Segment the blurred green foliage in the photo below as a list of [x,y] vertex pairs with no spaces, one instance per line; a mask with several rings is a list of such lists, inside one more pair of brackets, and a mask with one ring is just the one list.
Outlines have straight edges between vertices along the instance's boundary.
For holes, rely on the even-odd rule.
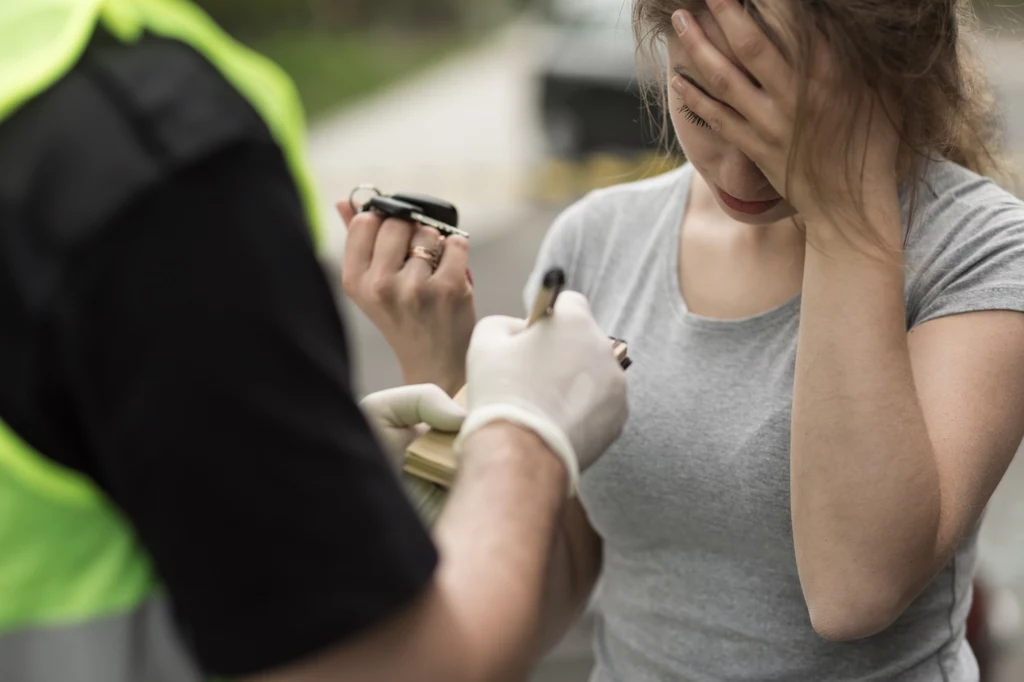
[[476,39],[484,38],[493,30],[529,4],[533,0],[195,0],[224,28],[283,67],[295,81],[309,116],[314,117],[340,107],[432,64]]
[[421,35],[375,29],[362,32],[331,32],[319,30],[288,29],[251,41],[252,47],[273,60],[291,75],[299,91],[308,117],[313,118],[328,112],[431,65],[466,45],[469,39],[453,32],[427,32]]
[[405,27],[457,29],[478,29],[493,25],[528,5],[531,0],[197,0],[222,25],[230,31],[250,34],[286,28],[315,26],[319,28],[347,31],[369,27]]

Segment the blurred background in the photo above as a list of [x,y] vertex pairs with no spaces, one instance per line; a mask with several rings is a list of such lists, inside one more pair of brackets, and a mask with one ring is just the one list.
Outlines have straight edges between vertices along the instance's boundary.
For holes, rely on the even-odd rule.
[[[354,185],[371,182],[385,191],[416,191],[442,196],[460,207],[460,226],[472,232],[472,261],[479,314],[522,314],[519,293],[545,231],[560,210],[590,189],[663,172],[680,161],[658,151],[657,134],[637,96],[628,0],[200,0],[230,32],[279,63],[295,79],[309,116],[311,154],[330,231],[328,267],[335,275],[344,243],[344,230],[330,203],[346,199]],[[1024,457],[1017,458],[989,507],[982,533],[978,604],[970,624],[986,682],[1024,682],[1024,635],[1019,604],[1024,603]],[[1005,120],[1005,149],[1012,168],[1024,177],[1024,0],[978,0],[975,4],[982,28],[978,47],[990,73]],[[361,393],[397,384],[402,380],[387,346],[359,310],[344,301]],[[537,670],[533,682],[584,682],[590,668],[588,624],[587,618]]]

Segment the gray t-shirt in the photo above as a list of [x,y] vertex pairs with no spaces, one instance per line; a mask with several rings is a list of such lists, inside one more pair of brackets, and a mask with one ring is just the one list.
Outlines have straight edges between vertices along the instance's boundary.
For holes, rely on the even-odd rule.
[[[582,478],[581,499],[604,544],[603,574],[597,597],[596,666],[592,682],[641,682],[673,680],[764,681],[878,680],[965,682],[978,680],[977,664],[964,637],[976,556],[976,532],[964,541],[951,562],[893,626],[871,639],[833,644],[818,637],[811,626],[797,574],[790,516],[789,483],[790,422],[800,297],[762,314],[741,320],[713,320],[689,313],[679,290],[677,274],[679,234],[693,170],[685,166],[657,178],[596,191],[565,211],[548,234],[526,292],[529,303],[542,271],[555,264],[566,268],[569,288],[585,293],[603,330],[628,341],[634,365],[629,369],[631,418],[620,441]],[[954,313],[990,309],[1024,310],[1024,204],[989,181],[951,163],[933,164],[923,183],[906,259],[907,328]]]

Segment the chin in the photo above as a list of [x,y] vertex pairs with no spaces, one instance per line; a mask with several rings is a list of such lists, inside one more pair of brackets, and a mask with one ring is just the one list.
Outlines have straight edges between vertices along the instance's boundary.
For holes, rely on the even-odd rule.
[[720,208],[730,217],[738,222],[753,225],[770,225],[794,216],[796,212],[789,204],[783,201],[769,210],[762,213],[754,214],[747,213],[735,210],[724,204],[720,198],[716,197],[716,201]]

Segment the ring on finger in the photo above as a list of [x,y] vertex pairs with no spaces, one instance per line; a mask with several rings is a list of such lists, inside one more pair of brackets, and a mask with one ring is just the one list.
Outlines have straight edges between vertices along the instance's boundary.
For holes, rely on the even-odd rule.
[[441,256],[441,252],[440,248],[431,249],[424,246],[418,245],[412,247],[409,252],[407,258],[419,258],[428,261],[433,271],[437,269]]

